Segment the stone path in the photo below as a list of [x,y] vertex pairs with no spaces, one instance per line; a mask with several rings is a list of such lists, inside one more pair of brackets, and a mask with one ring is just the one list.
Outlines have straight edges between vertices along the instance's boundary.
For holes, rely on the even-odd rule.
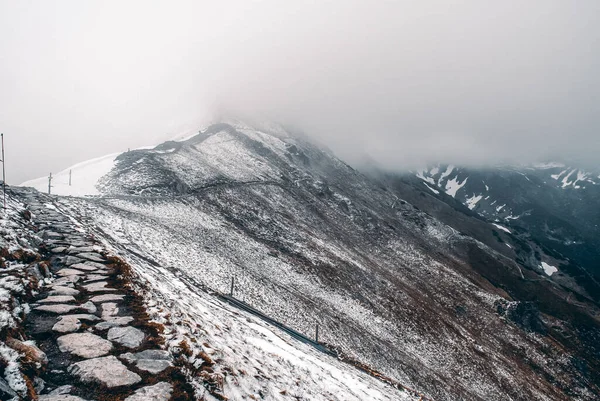
[[125,265],[116,258],[108,258],[104,249],[57,210],[32,197],[29,206],[43,242],[41,246],[48,258],[45,269],[40,269],[40,280],[45,283],[33,304],[26,325],[26,331],[45,355],[47,366],[36,388],[40,400],[47,401],[117,400],[136,401],[160,401],[193,399],[192,389],[187,385],[169,352],[161,349],[160,326],[150,323],[139,297],[127,287]]

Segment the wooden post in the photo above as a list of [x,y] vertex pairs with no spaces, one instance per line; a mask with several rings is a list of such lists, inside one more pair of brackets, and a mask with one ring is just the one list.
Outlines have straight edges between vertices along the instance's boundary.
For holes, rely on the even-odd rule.
[[48,194],[51,194],[51,190],[52,184],[51,186],[52,177],[52,173],[50,173],[48,179]]
[[71,180],[72,174],[72,170],[70,170],[69,173],[69,186],[71,186]]
[[2,166],[3,186],[3,201],[4,209],[6,209],[6,193],[5,188],[6,190],[5,177],[5,163],[4,158],[5,160],[4,151],[4,141],[3,134],[4,133],[0,134],[1,140],[2,149],[2,153],[1,158],[2,156]]
[[234,292],[234,277],[231,278],[230,297],[231,296],[233,296]]
[[315,342],[319,343],[319,324],[316,324],[315,335]]

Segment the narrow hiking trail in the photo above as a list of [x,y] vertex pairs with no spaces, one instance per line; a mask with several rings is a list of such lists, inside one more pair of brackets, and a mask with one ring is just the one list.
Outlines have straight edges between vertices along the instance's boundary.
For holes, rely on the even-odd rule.
[[150,321],[141,299],[131,288],[128,281],[131,277],[127,265],[117,258],[109,256],[106,250],[71,219],[64,215],[42,195],[28,194],[26,203],[33,216],[32,221],[43,241],[38,250],[45,259],[40,265],[38,281],[43,284],[30,302],[31,310],[25,321],[25,334],[28,339],[34,340],[37,347],[32,347],[40,365],[45,366],[36,381],[35,392],[42,401],[112,401],[116,400],[137,401],[160,401],[192,399],[192,391],[170,353],[163,349],[164,341],[160,336],[161,326]]

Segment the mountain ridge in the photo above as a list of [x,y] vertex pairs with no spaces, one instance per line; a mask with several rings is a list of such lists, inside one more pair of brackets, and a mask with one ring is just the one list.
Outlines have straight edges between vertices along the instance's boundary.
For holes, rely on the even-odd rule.
[[[137,254],[149,256],[160,266],[173,266],[179,274],[220,292],[227,292],[232,276],[240,283],[240,295],[258,309],[304,333],[312,332],[317,321],[322,329],[323,340],[389,376],[436,399],[567,399],[572,396],[591,400],[599,372],[597,306],[584,298],[569,300],[572,293],[516,259],[508,247],[494,239],[493,230],[504,240],[516,241],[454,198],[455,208],[432,195],[417,181],[404,182],[395,177],[373,178],[353,168],[322,149],[297,136],[274,136],[250,127],[226,125],[214,125],[180,145],[168,142],[151,149],[130,151],[117,157],[114,168],[100,180],[99,191],[105,195],[89,199],[59,198],[73,212],[83,215],[113,245],[125,244]],[[441,214],[453,214],[453,220],[467,219],[473,232],[469,235]],[[158,270],[123,248],[123,257],[137,260],[137,268]],[[492,240],[481,242],[479,231],[488,233]],[[568,350],[568,358],[558,357]]]

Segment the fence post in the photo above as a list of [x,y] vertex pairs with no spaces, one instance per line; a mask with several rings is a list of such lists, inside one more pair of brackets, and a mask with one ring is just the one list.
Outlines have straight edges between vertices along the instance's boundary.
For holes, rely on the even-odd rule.
[[319,325],[317,322],[315,332],[315,342],[318,343],[319,343]]
[[51,190],[52,184],[51,186],[52,177],[52,173],[50,173],[48,179],[48,194],[51,194]]
[[3,195],[3,199],[4,209],[6,209],[6,193],[5,172],[5,165],[4,144],[4,140],[3,133],[0,134],[1,140],[2,152],[1,156],[2,160],[2,167]]
[[231,278],[230,297],[231,295],[233,298],[234,290],[234,277]]

